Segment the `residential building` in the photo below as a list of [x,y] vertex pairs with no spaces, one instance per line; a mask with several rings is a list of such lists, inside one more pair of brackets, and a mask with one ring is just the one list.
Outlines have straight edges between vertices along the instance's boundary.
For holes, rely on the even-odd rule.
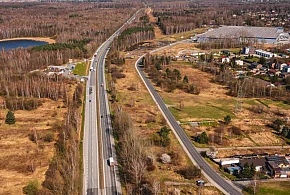
[[290,73],[290,66],[288,65],[289,66],[284,66],[282,70],[282,72],[286,73]]
[[258,172],[263,171],[265,169],[266,165],[266,161],[265,157],[260,157],[262,158],[254,158],[244,159],[240,160],[240,166],[243,168],[246,163],[248,163],[249,167],[252,163],[255,167],[255,170]]
[[266,51],[259,49],[257,50],[255,50],[255,54],[260,56],[261,57],[269,58],[276,57],[277,57],[277,55],[271,52]]

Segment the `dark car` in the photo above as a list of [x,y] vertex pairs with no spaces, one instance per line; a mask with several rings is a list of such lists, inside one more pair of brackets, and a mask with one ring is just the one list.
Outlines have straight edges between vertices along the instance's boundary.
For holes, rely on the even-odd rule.
[[88,101],[91,102],[91,100]]

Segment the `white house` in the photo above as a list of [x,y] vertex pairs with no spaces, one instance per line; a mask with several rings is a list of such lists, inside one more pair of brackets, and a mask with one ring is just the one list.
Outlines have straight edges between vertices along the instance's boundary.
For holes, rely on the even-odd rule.
[[235,63],[239,66],[243,66],[243,61],[241,60],[236,60]]

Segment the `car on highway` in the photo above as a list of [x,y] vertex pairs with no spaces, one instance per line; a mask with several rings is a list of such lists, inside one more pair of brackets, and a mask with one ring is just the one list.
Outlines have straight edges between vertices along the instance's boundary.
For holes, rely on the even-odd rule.
[[101,87],[103,87],[104,86],[102,82]]
[[110,157],[108,160],[108,165],[110,166],[114,166],[115,164],[113,157]]
[[91,100],[88,101],[91,102]]

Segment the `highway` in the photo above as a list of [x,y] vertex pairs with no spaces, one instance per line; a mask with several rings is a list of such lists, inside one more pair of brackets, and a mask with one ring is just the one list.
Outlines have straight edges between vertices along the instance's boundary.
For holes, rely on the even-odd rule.
[[[155,102],[163,115],[185,151],[194,164],[200,168],[202,172],[209,181],[225,194],[236,195],[241,195],[242,193],[235,187],[233,183],[224,179],[214,171],[202,157],[198,152],[190,140],[169,110],[165,104],[162,99],[156,91],[151,83],[148,79],[143,71],[142,66],[139,65],[144,55],[136,61],[135,66],[136,69],[152,97]],[[166,46],[150,52],[151,53],[168,47],[170,46]]]
[[136,15],[143,9],[140,9],[110,37],[98,48],[91,60],[90,70],[87,83],[86,84],[86,96],[85,113],[84,128],[83,151],[83,165],[84,169],[83,178],[83,195],[115,195],[121,194],[121,186],[119,178],[117,174],[117,166],[109,166],[108,161],[110,157],[114,158],[115,164],[117,161],[112,130],[109,105],[106,91],[105,72],[105,58],[110,48],[109,47],[115,37],[118,36],[121,30],[126,24],[130,24],[136,17]]

